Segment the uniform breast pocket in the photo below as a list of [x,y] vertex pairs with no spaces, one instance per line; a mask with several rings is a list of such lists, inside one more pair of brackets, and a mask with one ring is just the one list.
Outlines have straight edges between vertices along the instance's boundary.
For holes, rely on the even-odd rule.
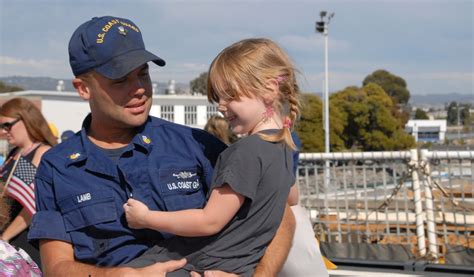
[[202,208],[205,204],[205,189],[206,189],[201,181],[201,172],[196,168],[180,168],[176,169],[160,169],[159,172],[160,194],[168,211],[174,211],[186,209]]
[[66,231],[72,231],[86,227],[116,220],[117,218],[117,213],[114,198],[111,192],[103,191],[95,191],[74,195],[64,199],[59,202],[60,209],[64,216]]

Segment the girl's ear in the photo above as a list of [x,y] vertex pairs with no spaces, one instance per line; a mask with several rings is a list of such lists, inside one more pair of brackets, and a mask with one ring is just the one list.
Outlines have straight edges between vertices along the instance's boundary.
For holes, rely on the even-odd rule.
[[90,98],[90,89],[88,85],[85,80],[78,78],[76,78],[72,80],[72,83],[74,87],[78,93],[81,98],[85,100],[89,100]]
[[263,96],[263,100],[266,105],[270,105],[271,104],[278,99],[280,91],[279,90],[279,84],[277,80],[272,78],[272,79],[267,80],[267,81],[265,86],[267,90],[265,94]]

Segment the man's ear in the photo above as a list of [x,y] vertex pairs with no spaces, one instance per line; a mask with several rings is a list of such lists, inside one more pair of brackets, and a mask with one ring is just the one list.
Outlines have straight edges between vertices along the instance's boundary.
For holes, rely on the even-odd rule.
[[89,100],[90,98],[90,91],[89,84],[87,84],[85,80],[80,78],[74,78],[72,81],[72,83],[74,87],[78,93],[81,98],[85,100]]

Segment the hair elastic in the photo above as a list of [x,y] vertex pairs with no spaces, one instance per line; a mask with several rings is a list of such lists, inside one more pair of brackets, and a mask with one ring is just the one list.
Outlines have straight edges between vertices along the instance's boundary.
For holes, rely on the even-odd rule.
[[286,79],[286,76],[282,75],[279,75],[276,79],[278,83],[279,84]]

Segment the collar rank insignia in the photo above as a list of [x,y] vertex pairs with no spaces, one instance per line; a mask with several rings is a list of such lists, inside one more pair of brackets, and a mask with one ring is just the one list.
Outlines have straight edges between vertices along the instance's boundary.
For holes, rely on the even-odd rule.
[[146,137],[148,136],[143,135],[142,138],[143,142],[146,144],[150,144],[151,142],[150,138]]
[[82,154],[78,153],[73,153],[75,154],[72,154],[68,157],[72,160],[75,160]]
[[124,35],[124,36],[127,35],[127,31],[123,26],[119,26],[118,29],[119,34]]

